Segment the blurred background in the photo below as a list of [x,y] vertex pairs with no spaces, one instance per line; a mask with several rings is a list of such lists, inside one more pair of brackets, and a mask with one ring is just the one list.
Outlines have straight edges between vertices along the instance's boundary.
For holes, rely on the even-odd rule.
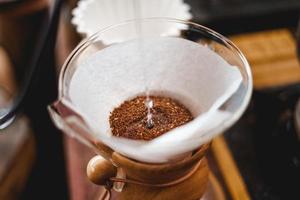
[[[49,117],[47,106],[57,98],[57,76],[64,61],[73,48],[88,34],[79,24],[93,19],[81,17],[82,21],[72,18],[84,11],[75,8],[94,1],[90,0],[10,0],[0,0],[0,153],[0,200],[19,199],[31,200],[36,199],[93,199],[100,194],[100,188],[87,181],[85,173],[86,164],[94,153],[76,141],[61,134],[54,126]],[[300,91],[300,68],[297,56],[297,40],[300,47],[300,17],[300,0],[185,0],[177,2],[183,5],[187,13],[183,19],[192,21],[207,26],[228,37],[242,50],[251,65],[254,82],[254,93],[249,107],[238,123],[218,139],[225,142],[225,146],[213,146],[210,158],[211,168],[217,176],[227,198],[235,200],[239,199],[272,200],[300,199],[300,106],[298,102]],[[102,13],[110,9],[103,6],[106,0],[98,0],[98,5],[104,3],[98,19],[107,17]],[[164,13],[169,13],[170,6],[160,10]],[[229,178],[228,171],[234,171],[235,176]],[[180,13],[180,6],[177,6],[173,13]],[[225,160],[222,153],[229,155]],[[115,0],[110,0],[112,8]],[[230,163],[226,169],[225,163]],[[242,197],[237,193],[243,193]]]

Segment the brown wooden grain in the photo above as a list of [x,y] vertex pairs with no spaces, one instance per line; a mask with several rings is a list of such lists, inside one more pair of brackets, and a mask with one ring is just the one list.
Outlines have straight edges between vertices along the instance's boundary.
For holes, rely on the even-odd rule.
[[172,163],[160,164],[151,164],[138,162],[127,158],[117,153],[113,153],[112,159],[115,164],[123,169],[126,173],[127,178],[141,182],[156,184],[160,184],[174,181],[184,176],[193,169],[200,160],[201,160],[200,164],[195,173],[193,174],[187,179],[182,182],[172,186],[164,187],[156,187],[144,186],[133,184],[126,184],[122,192],[118,194],[118,199],[123,200],[136,200],[140,199],[149,200],[165,200],[182,199],[189,200],[200,199],[206,188],[208,180],[209,170],[207,161],[205,155],[210,145],[207,144],[202,146],[195,154],[180,161]]
[[252,33],[239,35],[230,37],[230,38],[241,50],[245,55],[250,64],[252,70],[255,89],[261,89],[266,88],[286,85],[300,82],[300,68],[298,60],[296,54],[296,42],[293,37],[290,31],[286,29],[280,29],[278,30],[266,31],[262,32]]
[[226,183],[226,185],[228,189],[233,200],[249,200],[251,199],[244,182],[235,163],[235,162],[228,147],[223,136],[218,136],[213,140],[212,147],[212,151],[213,153],[219,168]]
[[[142,199],[147,200],[169,200],[180,199],[191,200],[200,199],[204,193],[207,185],[209,172],[208,167],[207,160],[203,158],[203,160],[197,171],[188,179],[179,184],[172,186],[160,188],[154,187],[145,187],[137,185],[131,184],[127,184],[123,190],[118,196],[118,199],[123,200],[138,200]],[[159,181],[159,175],[157,174],[153,176]]]
[[[156,164],[142,163],[125,157],[117,153],[113,153],[112,158],[113,163],[125,171],[127,179],[149,184],[158,184],[167,183],[178,180],[180,178],[186,176],[189,172],[195,168],[196,170],[188,179],[173,185],[161,187],[147,186],[130,183],[127,182],[121,193],[113,192],[113,199],[134,200],[143,199],[148,200],[153,200],[184,199],[188,200],[199,199],[204,193],[208,181],[209,171],[208,164],[205,156],[208,149],[209,145],[203,145],[199,150],[192,155],[184,159],[177,162],[162,164]],[[88,176],[91,180],[93,182],[104,185],[106,180],[110,177],[114,177],[115,170],[106,169],[107,167],[116,168],[110,164],[104,166],[102,162],[96,162],[92,161],[93,164],[89,164],[87,170]],[[102,181],[98,182],[99,176]],[[105,198],[104,194],[103,198]]]

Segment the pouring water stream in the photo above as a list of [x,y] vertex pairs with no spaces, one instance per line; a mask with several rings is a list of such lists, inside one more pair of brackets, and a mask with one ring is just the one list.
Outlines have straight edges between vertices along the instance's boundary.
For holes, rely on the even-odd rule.
[[[147,68],[144,69],[143,77],[145,86],[145,90],[146,98],[145,105],[147,109],[147,116],[146,123],[146,127],[150,129],[154,127],[154,123],[152,117],[152,109],[154,104],[152,99],[150,97],[150,93],[148,85],[150,85],[149,84],[146,77],[147,77]],[[133,0],[133,6],[135,22],[135,27],[138,37],[139,42],[140,40],[138,47],[138,52],[141,52],[138,59],[142,59],[143,57],[143,51],[140,51],[142,43],[142,37],[143,39],[141,28],[141,23],[140,19],[142,18],[141,13],[141,9],[139,0]]]

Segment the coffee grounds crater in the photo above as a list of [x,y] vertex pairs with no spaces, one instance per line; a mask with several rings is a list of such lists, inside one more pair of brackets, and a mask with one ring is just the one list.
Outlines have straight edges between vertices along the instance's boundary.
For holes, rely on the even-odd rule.
[[114,136],[127,138],[137,140],[151,140],[162,135],[167,132],[192,120],[193,117],[190,111],[182,104],[178,101],[168,97],[158,96],[150,96],[150,98],[153,102],[153,106],[151,110],[153,125],[152,127],[147,126],[147,108],[145,103],[147,99],[146,96],[138,96],[130,100],[125,101],[118,107],[113,110],[110,114],[109,121],[112,133]]

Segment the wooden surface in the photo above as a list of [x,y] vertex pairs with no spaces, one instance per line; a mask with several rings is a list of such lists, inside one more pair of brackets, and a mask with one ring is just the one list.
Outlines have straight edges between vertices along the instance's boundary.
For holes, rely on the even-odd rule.
[[300,68],[298,60],[296,54],[296,43],[291,32],[285,28],[277,30],[262,32],[239,35],[231,37],[230,38],[240,49],[245,55],[251,66],[252,72],[253,73],[254,87],[256,89],[261,89],[271,87],[281,86],[295,83],[300,82]]
[[235,162],[229,149],[223,136],[218,136],[213,140],[212,147],[212,151],[221,173],[226,184],[226,186],[233,200],[249,200],[251,199],[249,194],[248,193],[247,189],[242,177],[241,176]]

